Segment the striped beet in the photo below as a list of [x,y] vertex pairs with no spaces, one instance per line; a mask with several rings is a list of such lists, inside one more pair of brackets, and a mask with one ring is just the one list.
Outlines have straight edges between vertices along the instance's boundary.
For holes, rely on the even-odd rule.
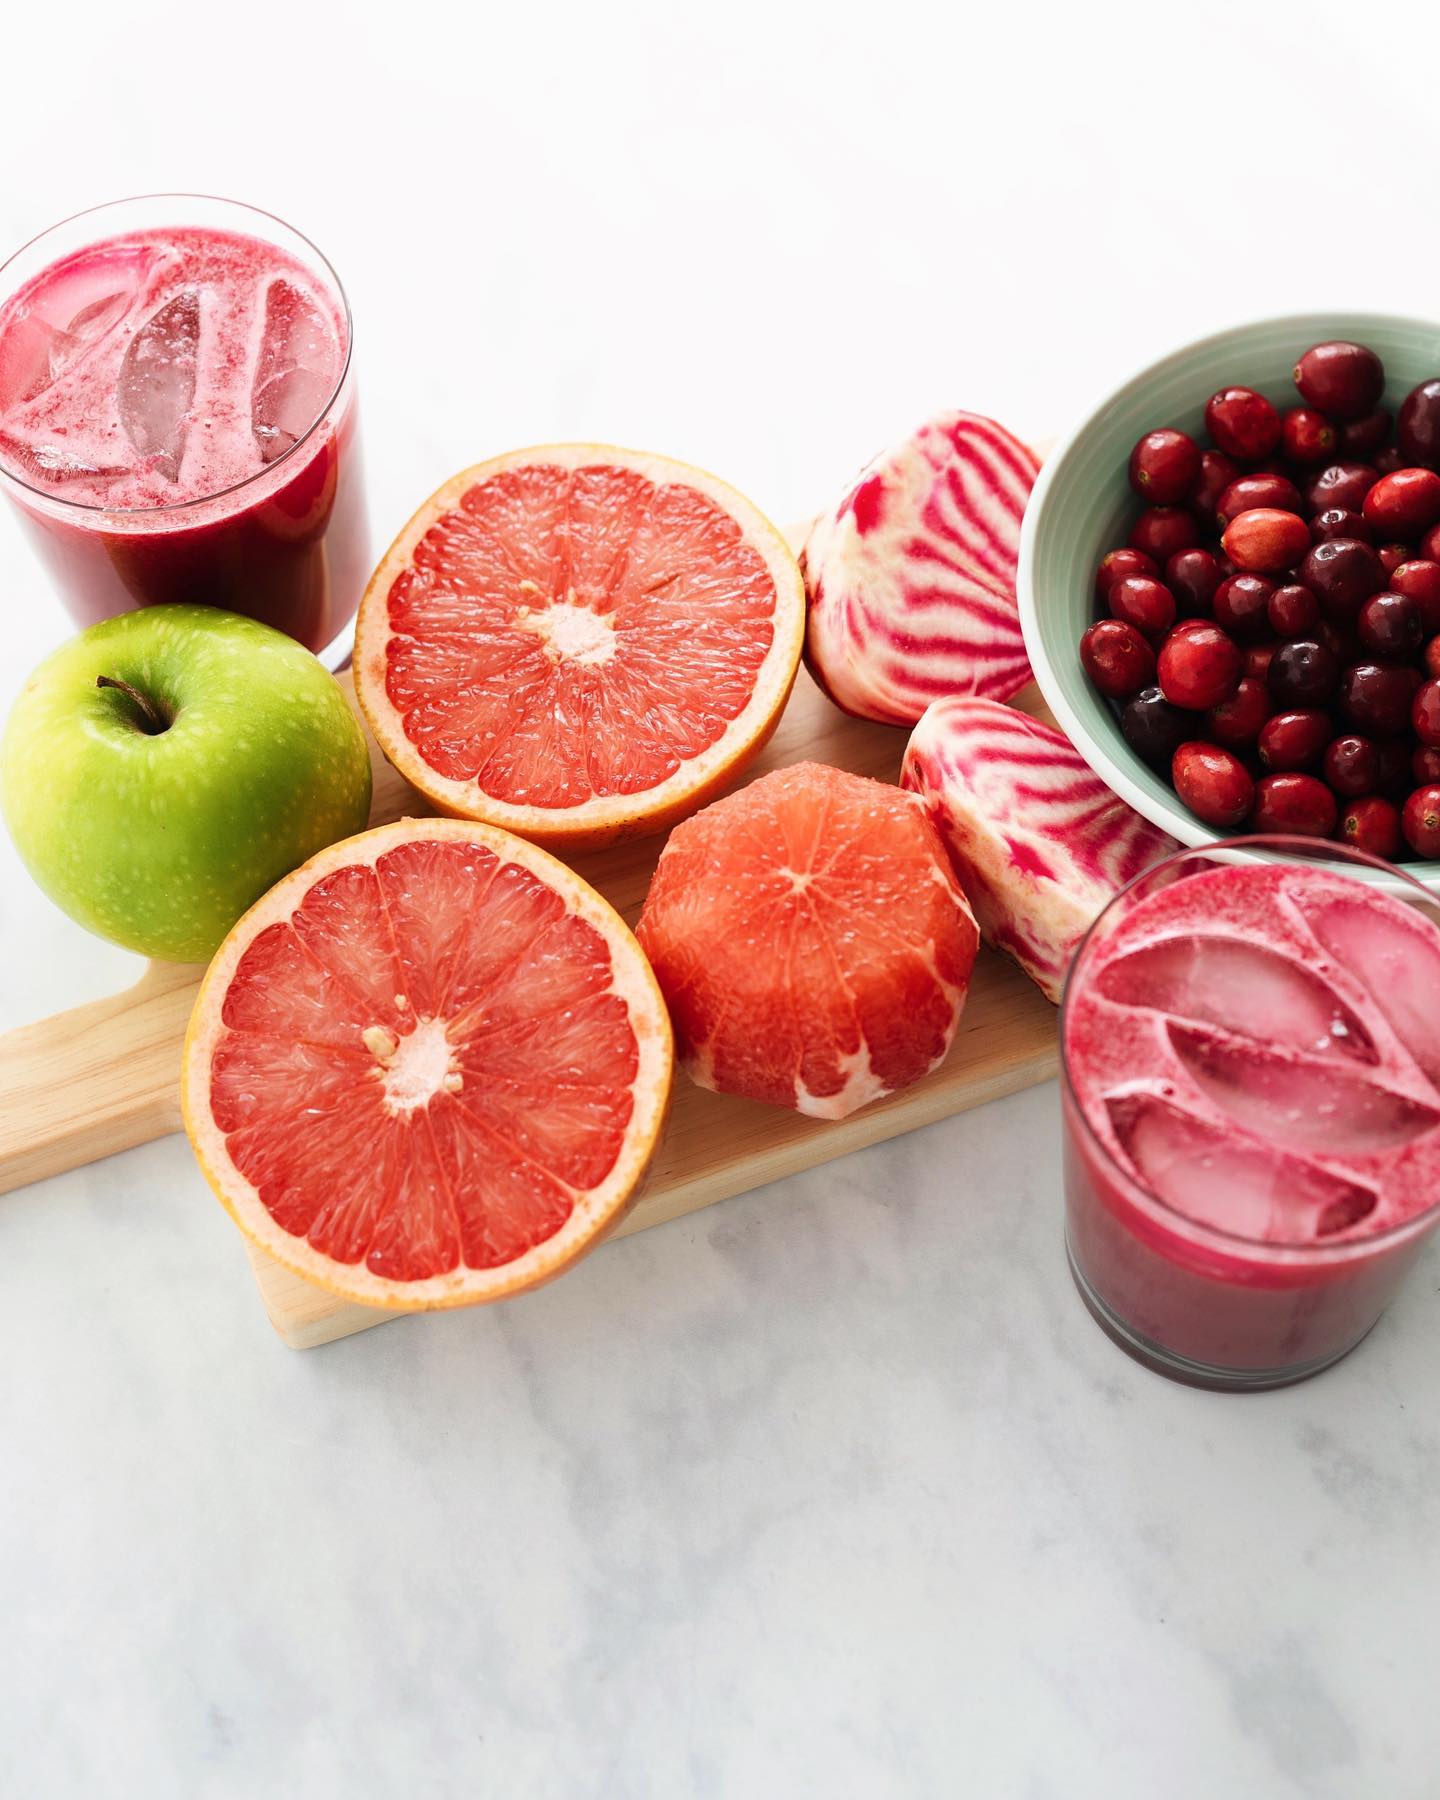
[[911,735],[900,784],[924,797],[987,941],[1011,955],[1051,1000],[1058,1002],[1066,968],[1080,936],[1119,887],[1178,846],[1111,792],[1057,729],[994,701],[956,697],[931,704]]
[[913,725],[933,699],[955,693],[1007,700],[1032,678],[1018,619],[1015,586],[1020,524],[1039,463],[1030,449],[990,418],[959,411],[937,415],[903,443],[872,460],[839,506],[816,521],[801,556],[810,603],[805,660],[822,688],[846,712],[892,724]]

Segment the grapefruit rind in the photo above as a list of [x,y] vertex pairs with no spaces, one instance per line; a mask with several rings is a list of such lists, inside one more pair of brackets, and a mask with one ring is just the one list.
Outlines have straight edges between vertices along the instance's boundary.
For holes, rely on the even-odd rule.
[[[568,851],[595,849],[626,838],[660,832],[719,793],[766,744],[778,724],[798,672],[806,631],[805,583],[795,556],[781,532],[739,491],[702,469],[659,455],[604,444],[568,443],[525,447],[467,468],[433,492],[395,538],[367,584],[357,619],[354,659],[355,695],[375,741],[388,761],[443,815],[485,821],[549,847]],[[691,486],[735,520],[750,547],[762,558],[775,586],[773,638],[745,707],[712,745],[653,788],[637,793],[593,797],[574,807],[523,806],[487,794],[475,780],[455,781],[429,766],[406,735],[402,717],[387,693],[388,597],[395,580],[411,563],[417,547],[437,521],[456,509],[467,490],[507,470],[543,463],[571,470],[598,464],[631,469],[659,485]]]
[[[483,822],[403,819],[331,845],[279,882],[239,920],[221,946],[202,980],[184,1044],[180,1087],[182,1118],[203,1176],[243,1234],[284,1268],[348,1301],[394,1311],[438,1310],[507,1298],[559,1276],[617,1225],[638,1197],[665,1123],[671,1093],[674,1053],[669,1016],[650,965],[618,912],[567,866],[542,849]],[[242,956],[262,930],[291,916],[315,882],[339,868],[372,865],[387,851],[423,838],[479,843],[503,861],[524,866],[561,896],[570,910],[602,934],[610,951],[614,990],[626,1001],[638,1056],[631,1115],[616,1162],[598,1187],[573,1193],[573,1210],[557,1232],[510,1263],[480,1270],[463,1265],[427,1279],[405,1282],[378,1277],[363,1265],[340,1263],[277,1225],[253,1185],[234,1164],[210,1108],[209,1081],[214,1054],[225,1030],[221,1007]]]

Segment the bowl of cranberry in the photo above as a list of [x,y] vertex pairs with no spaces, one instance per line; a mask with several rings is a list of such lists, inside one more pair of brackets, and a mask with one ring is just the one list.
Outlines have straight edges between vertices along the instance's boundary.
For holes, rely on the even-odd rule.
[[1440,324],[1382,314],[1326,313],[1286,317],[1228,329],[1162,358],[1109,395],[1060,445],[1035,484],[1022,532],[1019,579],[1021,618],[1036,679],[1059,723],[1101,778],[1146,817],[1190,846],[1245,831],[1343,839],[1440,887]]

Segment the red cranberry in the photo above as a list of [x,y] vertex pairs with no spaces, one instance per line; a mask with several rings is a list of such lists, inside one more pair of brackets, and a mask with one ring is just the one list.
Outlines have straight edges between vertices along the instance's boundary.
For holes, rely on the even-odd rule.
[[1347,734],[1333,739],[1325,750],[1322,767],[1323,778],[1336,794],[1344,798],[1353,798],[1374,792],[1381,784],[1381,761],[1374,741],[1359,735]]
[[1432,859],[1440,855],[1440,785],[1431,784],[1415,789],[1405,801],[1401,817],[1403,835],[1410,846],[1418,856]]
[[1370,349],[1350,341],[1327,341],[1307,350],[1294,367],[1293,378],[1303,400],[1338,422],[1358,420],[1378,406],[1384,389],[1384,368],[1379,358]]
[[1291,583],[1276,589],[1269,599],[1267,609],[1268,622],[1272,630],[1281,637],[1297,637],[1312,632],[1319,617],[1318,601],[1310,590],[1298,584]]
[[1440,747],[1421,745],[1414,750],[1411,757],[1410,766],[1414,784],[1418,786],[1432,784],[1440,784]]
[[1302,773],[1284,772],[1264,776],[1256,784],[1251,826],[1257,832],[1274,832],[1328,838],[1335,829],[1338,809],[1335,797],[1318,777]]
[[1398,445],[1391,445],[1383,448],[1374,454],[1371,460],[1377,476],[1384,476],[1410,466]]
[[1146,636],[1153,638],[1163,637],[1174,623],[1176,612],[1175,600],[1169,589],[1162,582],[1143,576],[1127,576],[1114,583],[1109,591],[1108,602],[1112,616],[1132,625]]
[[1254,743],[1272,710],[1268,689],[1263,680],[1247,676],[1242,678],[1234,694],[1206,712],[1206,726],[1209,734],[1217,743],[1236,748]]
[[1282,444],[1285,456],[1293,463],[1302,466],[1318,465],[1330,461],[1336,451],[1338,441],[1336,429],[1323,414],[1311,408],[1296,407],[1288,410],[1282,417]]
[[1402,846],[1400,811],[1392,802],[1376,794],[1352,800],[1341,812],[1337,836],[1341,841],[1388,861],[1394,861],[1400,854]]
[[1377,741],[1376,748],[1380,763],[1380,773],[1376,785],[1377,791],[1393,796],[1403,796],[1410,789],[1410,752],[1406,742],[1397,737]]
[[1407,545],[1399,543],[1381,545],[1377,549],[1377,554],[1387,578],[1410,557],[1410,551]]
[[1440,677],[1440,634],[1431,637],[1425,645],[1422,655],[1422,660],[1426,673],[1432,677]]
[[1312,518],[1310,527],[1312,540],[1316,543],[1337,538],[1355,539],[1367,543],[1372,541],[1372,530],[1362,513],[1338,507],[1330,507]]
[[1215,593],[1222,579],[1220,563],[1211,552],[1201,547],[1176,552],[1165,564],[1165,581],[1174,596],[1180,617],[1198,617],[1209,613]]
[[1243,666],[1245,677],[1268,683],[1268,674],[1270,665],[1279,646],[1273,642],[1247,646],[1244,651]]
[[1377,656],[1394,659],[1408,658],[1420,647],[1424,634],[1419,609],[1413,601],[1399,592],[1381,592],[1364,602],[1357,617],[1357,631],[1362,646]]
[[1341,622],[1352,620],[1363,602],[1383,587],[1385,579],[1383,568],[1371,546],[1354,539],[1334,538],[1314,545],[1304,557],[1299,573],[1301,582],[1315,593],[1326,616]]
[[1410,466],[1440,467],[1440,379],[1433,378],[1417,385],[1402,404],[1397,418],[1397,441]]
[[1171,505],[1185,500],[1195,487],[1200,475],[1200,449],[1191,437],[1177,430],[1163,428],[1148,432],[1138,440],[1132,451],[1129,464],[1129,480],[1135,492],[1153,505]]
[[1200,528],[1193,514],[1184,508],[1173,506],[1153,506],[1142,512],[1133,527],[1130,536],[1130,545],[1145,552],[1162,565],[1178,551],[1196,546],[1200,541]]
[[1274,583],[1264,576],[1252,573],[1240,573],[1227,578],[1221,582],[1214,595],[1212,604],[1215,623],[1242,641],[1253,641],[1265,635],[1268,624],[1268,603],[1274,591]]
[[1318,710],[1299,710],[1276,713],[1265,722],[1257,738],[1260,760],[1269,769],[1277,771],[1293,771],[1309,769],[1317,765],[1333,734],[1333,727],[1329,714]]
[[1214,443],[1223,453],[1244,461],[1255,462],[1270,455],[1280,443],[1281,425],[1279,414],[1269,400],[1246,387],[1228,387],[1214,394],[1205,406],[1205,424]]
[[1307,708],[1323,705],[1334,692],[1340,673],[1339,661],[1333,651],[1317,640],[1299,639],[1283,643],[1277,648],[1268,668],[1268,686],[1273,699],[1284,709]]
[[1214,522],[1221,497],[1240,473],[1239,467],[1232,459],[1215,449],[1208,449],[1202,452],[1200,478],[1190,502],[1192,509],[1208,522]]
[[1121,728],[1127,742],[1148,764],[1159,770],[1168,772],[1175,751],[1190,735],[1193,728],[1193,716],[1168,702],[1158,686],[1150,686],[1143,689],[1127,702],[1121,714]]
[[1179,798],[1204,823],[1224,830],[1239,826],[1249,813],[1254,793],[1252,778],[1238,758],[1227,750],[1205,742],[1193,741],[1181,745],[1175,753],[1172,765],[1172,781]]
[[1378,478],[1377,470],[1368,463],[1357,461],[1339,461],[1321,470],[1311,481],[1306,494],[1309,509],[1313,514],[1337,507],[1349,510],[1361,510],[1365,496]]
[[1154,559],[1143,552],[1129,547],[1122,547],[1110,551],[1101,559],[1097,569],[1096,594],[1102,605],[1107,600],[1110,588],[1114,582],[1127,576],[1135,575],[1158,579],[1161,571]]
[[1342,424],[1339,429],[1339,449],[1342,457],[1362,460],[1373,457],[1385,447],[1389,439],[1392,421],[1390,413],[1381,406],[1359,418]]
[[1389,576],[1389,585],[1392,590],[1406,595],[1416,603],[1426,636],[1440,631],[1440,563],[1423,559],[1408,559],[1392,570]]
[[1394,736],[1405,729],[1410,720],[1411,704],[1420,677],[1417,671],[1393,664],[1368,662],[1355,665],[1344,672],[1340,688],[1340,704],[1345,717],[1362,732],[1383,737]]
[[1184,628],[1172,633],[1160,650],[1158,660],[1158,682],[1169,701],[1191,710],[1205,711],[1234,694],[1241,678],[1241,654],[1234,640],[1216,625],[1193,621]]
[[1432,677],[1423,683],[1415,692],[1412,704],[1411,719],[1412,728],[1421,745],[1428,747],[1440,747],[1440,680]]
[[1297,513],[1302,510],[1303,503],[1299,491],[1287,476],[1278,474],[1247,474],[1232,481],[1221,496],[1216,513],[1216,523],[1222,531],[1241,513],[1257,508],[1272,508]]
[[1421,540],[1419,548],[1421,557],[1428,560],[1440,561],[1440,524],[1432,527]]
[[1310,548],[1310,530],[1298,513],[1266,507],[1242,511],[1226,528],[1222,541],[1225,551],[1240,570],[1275,573],[1287,569],[1300,560]]
[[1363,505],[1364,515],[1379,536],[1388,539],[1416,540],[1440,519],[1440,473],[1426,468],[1407,468],[1381,477],[1366,495]]
[[1156,666],[1155,652],[1134,625],[1108,618],[1091,625],[1079,640],[1082,664],[1096,688],[1111,698],[1125,699],[1154,681]]

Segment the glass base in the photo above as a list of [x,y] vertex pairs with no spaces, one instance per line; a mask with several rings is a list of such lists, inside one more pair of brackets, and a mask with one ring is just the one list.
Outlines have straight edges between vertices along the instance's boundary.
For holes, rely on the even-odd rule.
[[318,653],[318,658],[331,673],[338,675],[351,666],[353,656],[356,619],[352,618],[326,647]]
[[1107,1305],[1081,1272],[1066,1236],[1066,1255],[1074,1283],[1091,1316],[1111,1340],[1145,1368],[1183,1384],[1212,1391],[1235,1392],[1259,1392],[1285,1387],[1303,1381],[1333,1366],[1361,1343],[1369,1330],[1345,1348],[1311,1362],[1279,1370],[1240,1370],[1202,1363],[1185,1358],[1137,1332]]

